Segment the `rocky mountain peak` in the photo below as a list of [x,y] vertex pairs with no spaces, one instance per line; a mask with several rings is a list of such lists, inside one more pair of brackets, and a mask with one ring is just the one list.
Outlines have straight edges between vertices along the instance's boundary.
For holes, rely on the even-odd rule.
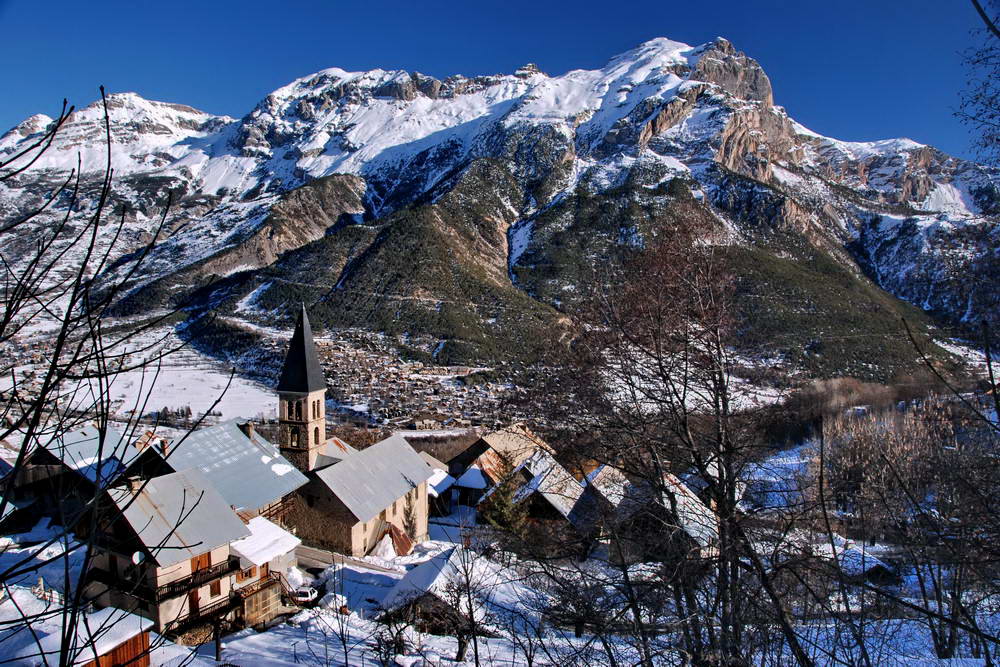
[[[126,93],[109,96],[118,198],[137,212],[137,229],[171,193],[178,232],[155,253],[142,280],[172,285],[156,294],[185,294],[188,279],[245,272],[329,287],[330,321],[355,326],[349,317],[395,318],[396,306],[379,301],[381,285],[393,284],[426,332],[486,341],[496,313],[418,312],[426,304],[496,303],[515,315],[563,308],[594,258],[613,256],[620,245],[634,246],[662,226],[697,219],[718,227],[736,243],[768,243],[775,234],[791,235],[856,277],[868,271],[882,288],[956,320],[975,316],[991,291],[949,280],[955,266],[974,275],[999,229],[988,216],[1000,209],[998,172],[905,140],[842,142],[807,130],[773,102],[772,84],[759,64],[722,37],[697,47],[659,37],[609,59],[603,67],[549,76],[530,63],[509,74],[438,78],[404,70],[321,70],[276,89],[239,121]],[[82,153],[85,170],[103,167],[103,107],[92,105],[75,113],[38,167],[68,172]],[[52,121],[37,115],[0,138],[0,152],[16,151]],[[14,183],[0,187],[0,207],[13,211],[31,198]],[[269,309],[280,308],[281,289],[260,283],[237,287],[257,290]],[[351,294],[374,294],[374,305],[351,302]],[[321,275],[297,275],[303,262]],[[357,292],[332,290],[342,284]]]

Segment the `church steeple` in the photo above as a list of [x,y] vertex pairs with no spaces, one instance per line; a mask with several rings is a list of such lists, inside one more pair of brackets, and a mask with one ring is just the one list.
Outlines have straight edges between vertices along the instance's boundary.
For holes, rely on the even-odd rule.
[[281,453],[303,471],[315,470],[318,455],[325,452],[326,433],[325,424],[325,398],[326,384],[313,339],[310,325],[304,304],[303,304],[291,339],[278,385],[280,442]]
[[306,393],[326,388],[325,378],[318,358],[307,313],[303,303],[301,308],[285,359],[281,376],[277,386],[277,391]]

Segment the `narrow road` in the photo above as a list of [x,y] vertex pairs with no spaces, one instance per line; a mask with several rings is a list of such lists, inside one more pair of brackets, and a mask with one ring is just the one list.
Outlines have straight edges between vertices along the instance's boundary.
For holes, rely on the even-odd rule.
[[378,572],[399,575],[399,571],[390,569],[361,560],[333,552],[303,545],[299,545],[295,550],[298,564],[301,568],[314,567],[326,568],[335,563],[339,565],[346,565]]

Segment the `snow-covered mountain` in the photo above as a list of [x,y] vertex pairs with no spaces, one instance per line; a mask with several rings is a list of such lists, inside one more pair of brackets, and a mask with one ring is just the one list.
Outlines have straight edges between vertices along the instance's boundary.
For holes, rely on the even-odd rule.
[[[317,319],[328,324],[365,326],[445,340],[450,358],[508,354],[496,341],[553,325],[603,260],[673,224],[702,220],[715,227],[742,267],[746,299],[770,296],[768,308],[751,308],[753,317],[774,317],[821,342],[828,322],[851,322],[846,311],[869,313],[857,324],[877,338],[904,309],[874,285],[944,320],[969,323],[996,312],[998,172],[905,139],[858,143],[823,137],[795,122],[774,101],[770,81],[758,64],[721,38],[698,47],[658,38],[611,59],[603,68],[549,76],[530,64],[509,75],[437,78],[401,71],[347,72],[334,67],[297,80],[271,93],[241,120],[207,114],[179,105],[149,101],[131,93],[111,95],[109,103],[117,202],[128,206],[129,234],[121,243],[122,255],[146,242],[169,193],[173,198],[169,228],[126,307],[136,311],[197,293],[203,302],[249,319],[279,316],[290,296],[316,303]],[[97,103],[74,113],[48,153],[33,168],[0,190],[0,211],[6,218],[37,204],[80,158],[83,172],[95,176],[104,169],[103,108]],[[34,115],[0,138],[0,156],[10,155],[40,136],[52,119]],[[840,372],[872,375],[886,351],[873,348]],[[748,328],[765,344],[769,328],[761,324]],[[0,239],[8,251],[23,239]],[[212,277],[224,279],[208,289],[203,285]]]

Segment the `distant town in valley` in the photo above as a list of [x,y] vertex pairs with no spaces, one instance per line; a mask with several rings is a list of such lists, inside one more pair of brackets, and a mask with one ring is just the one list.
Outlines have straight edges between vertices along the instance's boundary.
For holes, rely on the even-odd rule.
[[[217,2],[183,6],[0,2],[10,82],[1,115],[18,118],[0,137],[0,663],[30,667],[497,667],[996,666],[1000,648],[1000,0],[927,3],[717,3],[712,8],[636,0],[612,8],[475,3],[311,3],[307,6]],[[41,109],[39,91],[59,100],[108,77],[88,98]]]

